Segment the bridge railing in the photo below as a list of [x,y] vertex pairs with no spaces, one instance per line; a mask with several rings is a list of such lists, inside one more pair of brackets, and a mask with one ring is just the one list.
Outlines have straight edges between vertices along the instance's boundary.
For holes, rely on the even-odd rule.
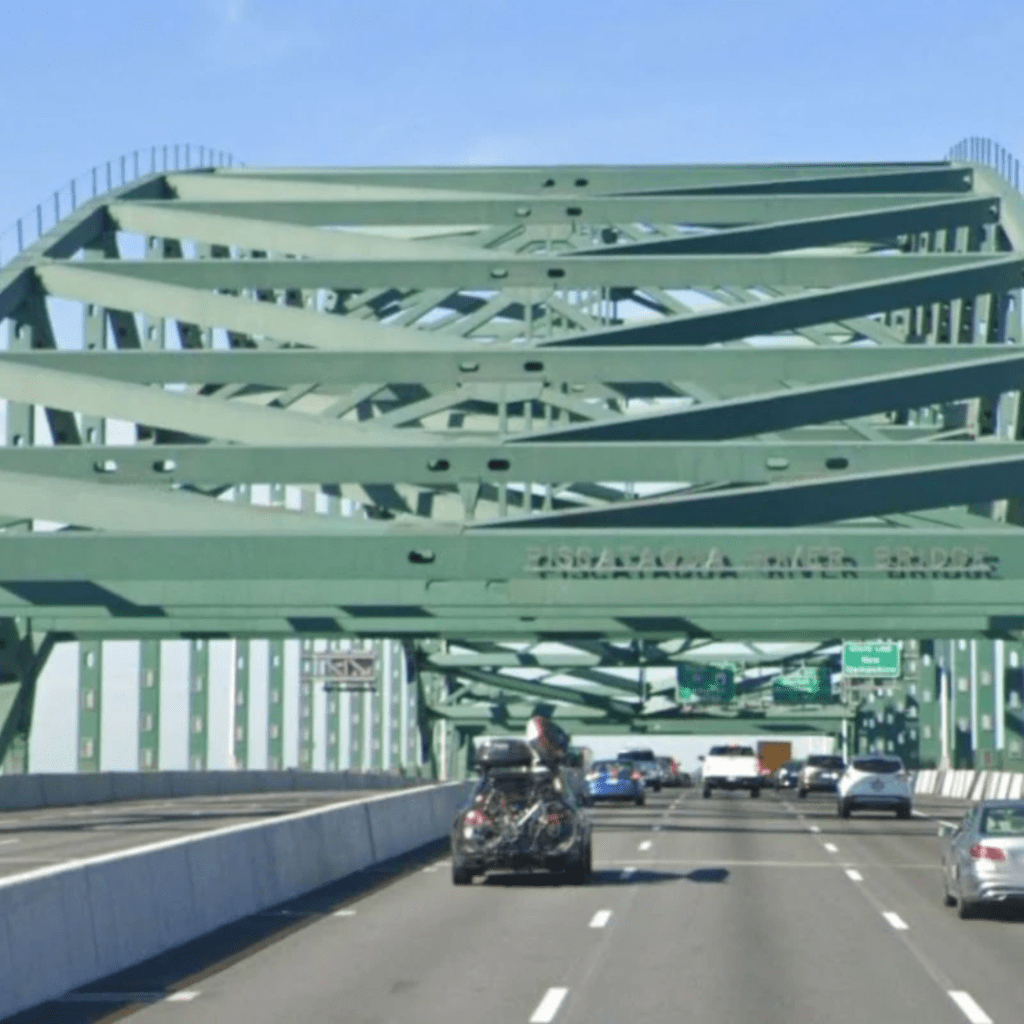
[[235,166],[232,153],[206,146],[187,143],[172,143],[132,151],[93,167],[53,192],[0,233],[0,269],[7,264],[85,202],[113,189],[126,185],[147,175],[163,171],[190,170]]
[[946,159],[967,161],[984,164],[994,170],[1018,191],[1021,191],[1021,162],[1007,149],[992,139],[980,136],[969,136],[950,146]]

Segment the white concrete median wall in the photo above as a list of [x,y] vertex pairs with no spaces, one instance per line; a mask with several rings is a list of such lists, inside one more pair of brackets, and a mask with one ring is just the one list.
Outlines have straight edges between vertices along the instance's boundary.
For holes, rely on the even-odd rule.
[[916,795],[938,797],[950,799],[975,801],[985,799],[1021,799],[1024,794],[1024,773],[987,770],[921,770],[914,775],[914,790]]
[[0,776],[0,810],[21,810],[103,803],[127,800],[143,800],[271,792],[396,789],[419,784],[417,780],[396,775],[352,772],[226,770],[208,771],[110,772],[67,774],[48,773]]
[[472,783],[435,784],[286,815],[269,822],[250,823],[0,879],[0,1019],[149,958],[231,922],[447,836]]

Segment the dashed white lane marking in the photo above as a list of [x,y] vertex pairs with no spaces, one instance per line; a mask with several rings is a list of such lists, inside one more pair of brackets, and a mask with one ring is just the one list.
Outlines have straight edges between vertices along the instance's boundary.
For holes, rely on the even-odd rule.
[[831,853],[838,853],[838,848],[834,844],[830,843],[825,843],[824,846],[825,850]]
[[17,838],[11,838],[0,841],[0,846],[12,845],[21,841]]
[[343,909],[333,912],[332,916],[337,917],[350,917],[356,915],[356,911],[352,909]]
[[863,881],[863,876],[855,869],[847,869],[845,873],[851,880],[856,881]]
[[634,866],[630,866],[623,869],[620,876],[623,880],[627,879],[633,875],[636,871],[636,868]]
[[812,833],[820,834],[821,830],[820,827],[812,825],[813,826],[809,826],[809,831]]
[[595,913],[588,926],[596,929],[604,928],[607,924],[612,914],[612,910],[601,910]]
[[966,991],[958,990],[950,990],[948,994],[972,1024],[992,1024],[992,1020],[972,997]]
[[167,1001],[172,1002],[191,1002],[201,994],[197,991],[193,990],[184,990],[172,994],[167,997]]
[[425,873],[435,873],[438,869],[438,865],[432,865],[424,868],[421,870]]
[[568,989],[563,987],[550,987],[529,1020],[530,1024],[550,1024],[554,1019],[563,1001],[568,993]]
[[897,930],[908,930],[908,926],[899,915],[894,912],[888,911],[883,912],[883,916],[892,927]]
[[639,844],[639,850],[644,851],[649,850],[652,845],[652,841],[645,841]]

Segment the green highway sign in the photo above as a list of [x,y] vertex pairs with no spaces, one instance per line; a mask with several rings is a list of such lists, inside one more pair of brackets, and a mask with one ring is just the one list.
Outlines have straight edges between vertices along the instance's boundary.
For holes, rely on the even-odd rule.
[[698,703],[727,703],[733,700],[735,693],[735,673],[733,669],[687,663],[677,665],[678,701],[683,704]]
[[826,666],[804,668],[779,677],[773,682],[772,689],[773,701],[777,703],[829,703],[832,699],[831,674]]
[[842,659],[842,672],[844,676],[856,678],[896,678],[900,676],[901,660],[901,648],[897,642],[849,642],[843,644]]

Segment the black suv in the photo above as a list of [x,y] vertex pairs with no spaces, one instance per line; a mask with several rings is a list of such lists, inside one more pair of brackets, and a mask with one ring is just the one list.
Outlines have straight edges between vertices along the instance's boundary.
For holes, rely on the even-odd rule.
[[837,755],[821,755],[811,754],[807,759],[798,779],[798,797],[805,798],[809,792],[836,792],[839,780],[846,768],[846,764],[842,757]]

